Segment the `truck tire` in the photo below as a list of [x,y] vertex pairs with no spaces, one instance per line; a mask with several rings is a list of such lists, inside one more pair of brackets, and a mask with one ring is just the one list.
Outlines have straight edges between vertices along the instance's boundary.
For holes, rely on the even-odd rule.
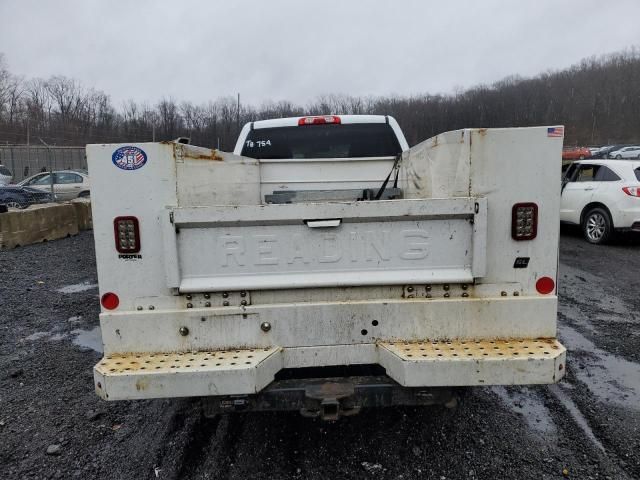
[[613,229],[612,221],[609,214],[605,209],[598,207],[591,209],[584,214],[581,226],[585,240],[593,244],[602,244],[608,241],[611,236]]

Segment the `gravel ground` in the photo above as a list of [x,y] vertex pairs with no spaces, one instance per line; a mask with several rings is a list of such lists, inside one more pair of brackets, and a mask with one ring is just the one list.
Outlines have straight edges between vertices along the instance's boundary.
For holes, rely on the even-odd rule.
[[304,418],[296,414],[238,414],[211,420],[200,417],[197,402],[188,399],[106,403],[94,396],[91,368],[101,355],[86,347],[97,342],[98,307],[92,233],[0,253],[0,478],[200,479],[251,478],[357,478],[502,479],[593,478],[640,479],[640,321],[638,293],[640,262],[640,240],[631,236],[604,247],[589,246],[572,230],[563,230],[560,258],[560,337],[569,350],[567,378],[557,386],[473,388],[453,412],[440,407],[384,409],[330,423]]

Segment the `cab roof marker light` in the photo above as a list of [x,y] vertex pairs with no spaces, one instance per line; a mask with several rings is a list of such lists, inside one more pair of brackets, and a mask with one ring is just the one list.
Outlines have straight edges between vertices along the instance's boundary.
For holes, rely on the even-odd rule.
[[339,116],[333,115],[327,115],[323,116],[313,116],[303,117],[298,120],[298,125],[301,126],[309,125],[328,124],[341,124],[341,120]]

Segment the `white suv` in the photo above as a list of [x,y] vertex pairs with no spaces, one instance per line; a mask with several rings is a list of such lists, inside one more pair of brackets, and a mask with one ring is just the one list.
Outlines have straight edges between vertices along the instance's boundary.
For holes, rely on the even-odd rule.
[[586,160],[575,162],[567,169],[562,182],[561,212],[560,221],[580,225],[586,240],[591,243],[598,244],[605,242],[610,238],[614,230],[627,230],[640,231],[640,161],[618,160]]
[[616,159],[640,159],[640,146],[627,146],[609,153],[609,158]]

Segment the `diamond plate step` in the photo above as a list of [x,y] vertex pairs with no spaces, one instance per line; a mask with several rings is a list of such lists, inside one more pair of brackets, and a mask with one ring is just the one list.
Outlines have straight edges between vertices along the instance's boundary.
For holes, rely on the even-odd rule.
[[387,374],[404,386],[449,386],[554,383],[564,376],[566,353],[565,347],[555,339],[503,339],[477,341],[454,341],[382,342],[378,343],[380,363],[387,370]]
[[273,381],[275,373],[282,368],[282,356],[280,347],[177,353],[121,354],[106,355],[94,368],[94,376],[96,393],[107,400],[193,396],[228,395],[256,393]]

